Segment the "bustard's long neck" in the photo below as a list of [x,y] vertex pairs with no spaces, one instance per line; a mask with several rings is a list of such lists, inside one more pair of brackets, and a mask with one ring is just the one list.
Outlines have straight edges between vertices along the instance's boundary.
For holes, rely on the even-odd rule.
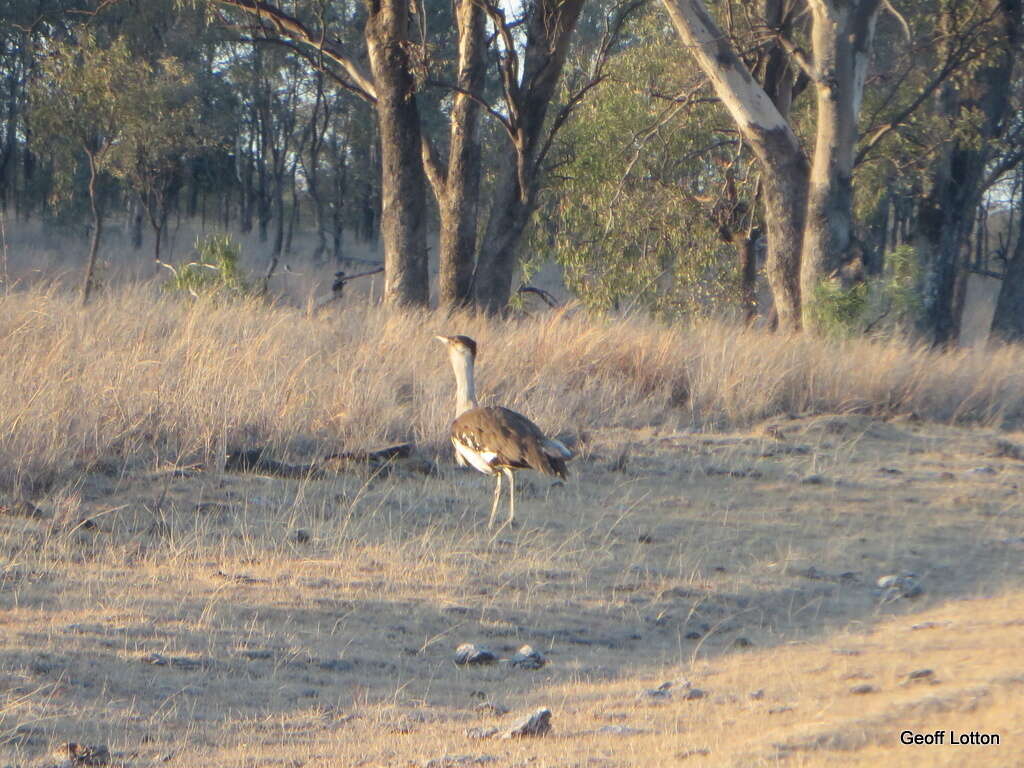
[[471,409],[478,407],[475,391],[474,376],[474,358],[469,355],[457,355],[453,354],[451,359],[457,383],[456,404],[456,418]]

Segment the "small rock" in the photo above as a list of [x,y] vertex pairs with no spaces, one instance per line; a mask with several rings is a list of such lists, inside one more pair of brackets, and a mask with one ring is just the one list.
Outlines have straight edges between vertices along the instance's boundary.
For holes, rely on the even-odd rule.
[[311,535],[307,529],[295,529],[290,536],[290,540],[299,544],[305,544],[311,541]]
[[691,631],[685,634],[685,639],[692,640],[699,640],[703,635],[699,632],[695,631]]
[[949,622],[923,622],[920,624],[914,624],[910,625],[910,631],[927,630],[938,630],[949,626]]
[[679,760],[684,760],[690,757],[699,756],[706,756],[710,754],[710,750],[703,748],[697,748],[676,753],[675,757]]
[[664,699],[671,698],[671,690],[673,683],[669,681],[663,683],[656,688],[652,689],[647,689],[638,694],[636,698],[647,698]]
[[819,474],[813,474],[803,477],[800,481],[801,484],[810,485],[822,485],[826,482],[826,478]]
[[422,763],[423,768],[455,768],[459,766],[472,766],[483,765],[497,761],[498,757],[491,755],[464,755],[452,756],[446,755],[438,758],[434,758]]
[[991,466],[986,465],[984,466],[976,467],[966,471],[965,474],[984,475],[993,475],[997,474],[997,470]]
[[545,735],[551,731],[551,710],[545,707],[538,709],[505,732],[501,737],[506,739],[539,736]]
[[758,690],[750,692],[749,698],[753,700],[759,700],[763,698],[765,693],[763,688]]
[[496,727],[473,727],[466,730],[466,736],[471,739],[480,740],[492,738],[499,733],[499,729]]
[[18,499],[8,504],[0,503],[0,514],[23,517],[34,519],[44,519],[50,516],[47,513],[32,503],[22,499]]
[[70,742],[61,745],[54,751],[53,756],[57,759],[63,761],[65,766],[104,766],[110,762],[110,754],[109,749],[106,745],[92,746]]
[[1024,448],[1009,441],[1001,439],[997,439],[993,445],[992,452],[992,456],[1000,458],[1009,458],[1024,461]]
[[731,643],[732,647],[739,648],[748,648],[753,646],[753,643],[747,638],[742,636],[737,638]]
[[500,717],[508,713],[508,708],[492,702],[485,701],[476,705],[474,708],[478,713]]
[[787,712],[793,711],[793,707],[789,706],[781,706],[770,708],[767,712],[769,715],[780,714]]
[[270,660],[273,656],[273,652],[268,649],[253,649],[243,651],[241,655],[250,660]]
[[911,599],[920,596],[924,592],[923,588],[919,583],[915,574],[911,573],[905,573],[900,575],[892,574],[880,577],[875,584],[880,590],[876,594],[886,600],[905,598]]
[[935,677],[934,670],[927,668],[912,671],[907,676],[903,684],[910,684],[926,682],[933,684],[937,683],[938,681]]
[[698,688],[692,687],[687,689],[682,696],[683,700],[698,700],[706,697],[706,692]]
[[547,659],[538,651],[529,645],[523,645],[508,662],[512,666],[533,670],[539,669],[546,665]]
[[461,665],[465,665],[488,664],[497,661],[497,655],[489,649],[477,646],[471,643],[463,643],[457,647],[455,654],[455,663]]
[[896,475],[901,475],[903,474],[902,470],[892,467],[880,467],[878,471],[883,474]]
[[335,672],[344,672],[351,671],[354,667],[352,662],[342,659],[321,659],[316,662],[316,666],[324,671]]
[[868,684],[859,684],[861,685],[853,686],[850,690],[850,694],[859,695],[871,694],[877,692],[878,690],[875,686]]

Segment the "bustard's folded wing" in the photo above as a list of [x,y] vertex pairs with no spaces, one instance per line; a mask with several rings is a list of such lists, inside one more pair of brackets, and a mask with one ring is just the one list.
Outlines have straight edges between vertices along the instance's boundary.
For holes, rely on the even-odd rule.
[[543,473],[564,478],[567,474],[565,460],[571,453],[560,444],[556,447],[531,420],[518,413],[502,407],[473,408],[460,416],[452,423],[451,438],[483,458],[493,467],[531,468]]

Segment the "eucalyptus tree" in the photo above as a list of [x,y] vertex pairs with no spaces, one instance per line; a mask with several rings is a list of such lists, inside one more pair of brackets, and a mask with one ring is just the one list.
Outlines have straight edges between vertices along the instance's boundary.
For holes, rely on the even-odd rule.
[[88,192],[91,216],[91,235],[86,268],[81,289],[82,303],[87,302],[92,290],[105,213],[105,202],[101,187],[104,178],[120,175],[131,157],[124,139],[136,107],[138,68],[124,40],[119,38],[104,49],[89,32],[81,32],[77,39],[61,44],[54,44],[41,63],[38,74],[31,84],[31,127],[36,148],[46,153],[53,164],[55,184],[53,197],[56,202],[68,199],[72,194],[75,169],[84,156],[88,171]]

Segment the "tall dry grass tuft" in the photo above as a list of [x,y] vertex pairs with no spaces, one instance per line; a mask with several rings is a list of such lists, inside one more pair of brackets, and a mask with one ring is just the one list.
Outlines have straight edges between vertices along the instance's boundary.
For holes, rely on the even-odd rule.
[[908,412],[943,422],[997,422],[1024,416],[1024,348],[1009,346],[984,351],[935,352],[904,341],[826,341],[805,336],[787,337],[711,322],[677,328],[642,319],[595,318],[580,311],[559,312],[503,323],[479,316],[356,306],[310,318],[293,308],[252,301],[181,300],[138,286],[112,291],[82,310],[70,294],[38,287],[0,297],[0,480],[4,487],[49,486],[70,470],[80,471],[97,462],[127,465],[217,460],[227,446],[271,444],[278,450],[326,451],[406,440],[440,447],[453,404],[453,380],[434,333],[466,333],[480,342],[478,385],[483,400],[523,410],[549,430],[612,426],[740,425],[783,414],[854,411],[885,415]]

